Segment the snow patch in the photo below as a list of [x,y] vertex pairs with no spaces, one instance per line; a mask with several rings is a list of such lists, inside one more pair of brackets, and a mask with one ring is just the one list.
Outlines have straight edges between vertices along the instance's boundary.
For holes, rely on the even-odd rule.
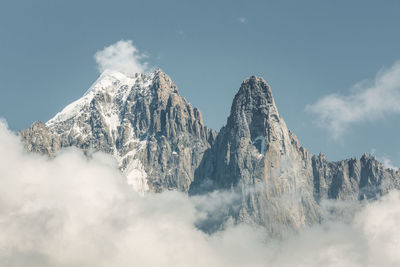
[[109,128],[111,132],[115,131],[116,132],[119,125],[120,127],[119,115],[116,113],[112,113],[104,117],[105,121]]
[[133,159],[124,173],[127,178],[127,183],[137,192],[142,195],[144,195],[149,189],[147,182],[147,173],[146,173],[142,164],[140,160],[136,159]]
[[123,100],[126,100],[128,94],[138,78],[129,77],[121,73],[113,71],[105,70],[100,76],[86,92],[81,98],[73,102],[65,107],[62,111],[58,113],[51,119],[46,123],[47,126],[51,126],[59,122],[62,122],[79,115],[84,107],[88,106],[96,94],[100,92],[107,93],[111,96],[117,97],[122,91],[123,95],[122,96]]

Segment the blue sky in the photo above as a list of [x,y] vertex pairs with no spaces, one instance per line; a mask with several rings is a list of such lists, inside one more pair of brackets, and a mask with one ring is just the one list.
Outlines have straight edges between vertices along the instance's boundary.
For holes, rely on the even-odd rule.
[[[365,152],[373,152],[382,160],[390,160],[394,166],[400,166],[400,119],[399,104],[388,101],[399,95],[400,85],[396,79],[388,85],[382,82],[382,74],[397,78],[398,70],[394,62],[400,59],[400,1],[136,1],[1,1],[0,6],[0,116],[6,119],[11,129],[16,130],[28,127],[33,121],[47,121],[66,105],[81,96],[98,76],[94,53],[120,40],[132,40],[135,47],[147,55],[149,66],[160,67],[171,76],[183,96],[200,109],[207,125],[217,130],[225,123],[233,97],[244,79],[253,74],[261,76],[271,85],[279,110],[289,128],[295,132],[303,146],[313,153],[323,152],[332,160],[358,156]],[[384,97],[375,103],[375,96]],[[339,103],[339,113],[334,103]],[[344,130],[337,134],[337,128]]]

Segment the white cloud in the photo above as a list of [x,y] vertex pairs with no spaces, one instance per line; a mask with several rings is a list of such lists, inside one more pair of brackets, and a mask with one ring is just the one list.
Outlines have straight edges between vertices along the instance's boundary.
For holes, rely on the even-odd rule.
[[178,192],[168,192],[140,197],[131,190],[118,170],[114,158],[98,152],[89,160],[79,151],[75,149],[63,150],[53,161],[41,155],[25,153],[18,137],[7,129],[6,125],[0,121],[0,266],[81,267],[94,266],[105,267],[152,266],[205,266],[209,267],[270,266],[400,266],[399,248],[400,232],[400,194],[395,191],[379,201],[364,207],[348,224],[333,222],[311,228],[283,240],[265,240],[265,233],[260,229],[241,225],[210,235],[205,234],[194,227],[196,220],[205,216],[197,211],[198,205],[206,205],[202,210],[214,210],[218,201],[229,201],[230,196],[213,196],[213,204],[197,198],[192,199]]
[[375,156],[386,168],[394,169],[395,170],[399,169],[400,168],[394,165],[396,164],[394,164],[389,156],[385,154],[381,155],[377,155],[377,150],[374,148],[371,149],[371,154]]
[[100,72],[107,70],[111,70],[118,71],[127,75],[132,76],[136,73],[142,73],[148,70],[148,63],[143,61],[145,55],[140,53],[136,47],[133,44],[131,40],[121,40],[107,47],[100,51],[97,51],[94,57],[98,65],[98,68]]
[[318,116],[318,123],[320,126],[328,129],[333,138],[337,139],[347,132],[352,125],[361,122],[372,121],[383,118],[388,114],[400,114],[400,107],[399,103],[400,95],[400,62],[396,62],[393,66],[388,69],[381,70],[376,76],[373,82],[362,82],[355,85],[347,95],[333,94],[328,95],[322,98],[315,103],[306,107],[306,110],[310,111]]
[[387,156],[385,155],[379,158],[382,162],[383,164],[386,168],[390,168],[396,170],[400,168],[396,166],[395,166],[391,159]]
[[239,22],[244,23],[248,22],[246,21],[248,20],[244,17],[240,17],[239,20]]

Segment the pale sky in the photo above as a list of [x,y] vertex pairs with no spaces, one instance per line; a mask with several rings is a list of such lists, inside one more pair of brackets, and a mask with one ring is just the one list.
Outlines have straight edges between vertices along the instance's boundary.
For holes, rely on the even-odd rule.
[[28,1],[0,1],[0,117],[6,119],[11,129],[16,130],[28,127],[34,121],[47,121],[66,105],[83,95],[99,74],[95,56],[96,52],[121,40],[132,40],[132,45],[148,64],[148,68],[161,67],[176,83],[182,96],[202,111],[205,122],[209,127],[218,130],[226,121],[234,95],[245,78],[252,75],[262,76],[271,86],[280,112],[290,129],[295,132],[303,146],[313,153],[324,152],[330,161],[361,156],[363,152],[374,153],[388,165],[400,166],[400,102],[400,65],[396,63],[400,58],[400,1],[182,1],[64,1],[58,0]]

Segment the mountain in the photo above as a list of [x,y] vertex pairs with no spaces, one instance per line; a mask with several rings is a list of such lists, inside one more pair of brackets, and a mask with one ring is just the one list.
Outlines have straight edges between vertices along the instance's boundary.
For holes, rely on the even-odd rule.
[[102,151],[113,155],[116,159],[122,172],[126,175],[128,182],[136,191],[143,193],[147,191],[158,192],[170,189],[176,189],[187,192],[193,179],[194,171],[200,162],[204,151],[209,147],[215,137],[216,133],[204,126],[200,111],[192,106],[183,98],[179,94],[176,87],[168,75],[161,70],[146,74],[138,74],[134,77],[129,77],[121,73],[113,71],[105,71],[81,98],[67,106],[53,118],[45,124],[35,122],[30,128],[20,132],[28,150],[53,155],[61,148],[73,146],[77,147],[88,153],[92,151]]
[[207,217],[197,225],[205,231],[211,232],[220,229],[227,222],[244,222],[264,226],[270,234],[282,235],[322,221],[345,212],[347,208],[330,207],[327,203],[332,200],[341,200],[350,203],[372,200],[392,189],[400,189],[400,172],[386,168],[372,156],[363,155],[360,159],[351,159],[330,163],[324,155],[312,155],[301,146],[295,134],[289,131],[276,106],[270,86],[261,78],[253,76],[243,82],[233,101],[230,114],[225,125],[218,133],[207,128],[203,123],[200,111],[180,96],[172,80],[161,69],[148,74],[138,74],[133,78],[114,71],[105,71],[83,97],[72,103],[45,124],[35,122],[30,128],[19,132],[28,150],[53,156],[63,147],[76,146],[89,154],[93,151],[101,151],[112,154],[116,159],[122,172],[126,175],[129,184],[138,192],[161,192],[165,190],[179,190],[192,196],[205,195],[217,191],[232,194],[232,198],[213,212],[205,211]]
[[325,155],[313,156],[299,144],[297,137],[288,129],[275,104],[270,86],[261,78],[253,76],[244,81],[234,99],[226,125],[221,129],[211,147],[204,155],[199,167],[195,170],[195,176],[189,191],[191,195],[204,194],[217,190],[234,192],[238,197],[234,203],[224,207],[226,214],[212,214],[199,226],[205,230],[213,230],[232,218],[236,222],[248,222],[264,226],[271,233],[281,236],[319,222],[331,217],[329,213],[346,213],[347,206],[330,210],[326,210],[326,202],[330,200],[358,201],[366,199],[373,199],[395,188],[400,188],[400,173],[391,169],[387,169],[373,157],[364,155],[360,160],[354,159],[332,162],[327,161]]
[[313,195],[313,182],[312,157],[299,143],[295,135],[288,130],[284,121],[279,114],[269,86],[263,79],[253,76],[243,82],[233,101],[231,112],[226,125],[222,128],[210,150],[206,152],[200,165],[195,173],[195,177],[190,189],[190,194],[199,194],[215,190],[234,190],[240,197],[239,201],[228,215],[233,217],[235,221],[244,221],[262,225],[272,232],[287,232],[290,228],[299,229],[304,226],[318,222],[321,217],[318,204]]

